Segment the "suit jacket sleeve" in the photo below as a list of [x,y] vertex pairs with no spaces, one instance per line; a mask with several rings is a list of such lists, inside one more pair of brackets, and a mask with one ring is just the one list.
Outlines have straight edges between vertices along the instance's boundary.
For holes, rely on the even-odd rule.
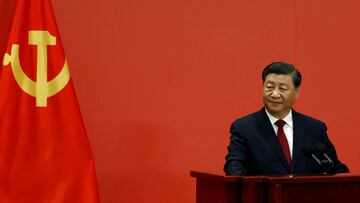
[[323,131],[321,132],[324,132],[322,143],[327,147],[329,155],[333,160],[334,161],[334,165],[330,170],[329,172],[332,173],[345,173],[349,172],[349,171],[348,167],[339,160],[337,155],[336,150],[334,146],[328,137],[327,132],[327,128],[325,123],[322,123]]
[[249,158],[248,155],[248,150],[247,143],[245,137],[244,133],[243,135],[241,128],[235,121],[231,126],[230,131],[231,134],[230,139],[230,143],[228,147],[228,153],[226,156],[226,162],[224,168],[224,172],[228,175],[247,175],[247,166],[246,166]]

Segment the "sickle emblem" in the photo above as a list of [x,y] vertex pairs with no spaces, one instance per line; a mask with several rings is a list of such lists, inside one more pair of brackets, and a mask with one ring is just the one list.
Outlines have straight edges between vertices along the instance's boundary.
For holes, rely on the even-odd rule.
[[19,44],[13,44],[11,48],[11,53],[10,55],[6,53],[3,60],[3,65],[6,66],[11,62],[12,71],[15,79],[20,88],[25,92],[30,95],[36,98],[36,107],[47,107],[47,98],[52,96],[56,94],[63,89],[68,82],[70,78],[70,73],[65,59],[61,72],[51,81],[47,81],[47,45],[56,45],[56,37],[51,35],[48,31],[39,31],[37,30],[33,31],[29,31],[29,39],[28,44],[37,46],[37,69],[36,82],[29,78],[24,72],[20,64],[19,55]]

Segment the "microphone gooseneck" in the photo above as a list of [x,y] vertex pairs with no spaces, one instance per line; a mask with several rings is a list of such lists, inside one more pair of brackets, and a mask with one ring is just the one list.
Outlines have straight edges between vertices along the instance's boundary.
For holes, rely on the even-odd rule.
[[309,144],[304,145],[302,149],[304,156],[308,158],[312,158],[322,169],[323,170],[323,174],[328,174],[334,167],[334,162],[330,157],[330,152],[324,144],[320,143],[317,143],[313,145]]

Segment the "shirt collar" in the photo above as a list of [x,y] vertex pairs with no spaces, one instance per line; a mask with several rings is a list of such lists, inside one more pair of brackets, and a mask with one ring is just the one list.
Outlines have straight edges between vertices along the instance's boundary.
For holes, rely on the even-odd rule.
[[[289,112],[286,116],[285,116],[283,120],[287,123],[286,124],[290,126],[291,127],[293,127],[292,111],[292,110],[291,108]],[[279,119],[273,116],[265,109],[266,113],[267,114],[270,121],[272,125],[276,124],[274,123]]]

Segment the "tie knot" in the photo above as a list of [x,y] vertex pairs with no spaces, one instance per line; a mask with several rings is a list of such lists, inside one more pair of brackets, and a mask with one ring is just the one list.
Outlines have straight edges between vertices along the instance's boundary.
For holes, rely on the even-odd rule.
[[275,124],[276,125],[280,128],[281,128],[287,123],[283,120],[280,119],[276,121]]

